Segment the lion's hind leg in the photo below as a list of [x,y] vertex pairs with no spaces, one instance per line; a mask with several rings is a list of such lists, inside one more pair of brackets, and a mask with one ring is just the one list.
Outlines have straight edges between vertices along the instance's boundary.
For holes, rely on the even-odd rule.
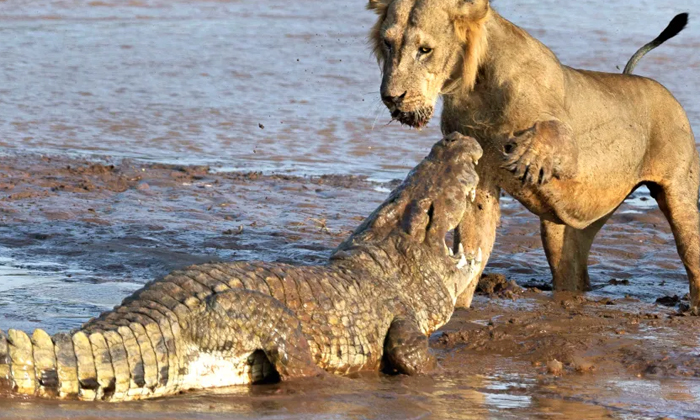
[[662,211],[670,224],[675,240],[679,255],[685,267],[690,282],[690,309],[696,315],[700,315],[700,213],[698,209],[698,187],[700,182],[698,178],[698,167],[666,185],[652,184],[647,185]]

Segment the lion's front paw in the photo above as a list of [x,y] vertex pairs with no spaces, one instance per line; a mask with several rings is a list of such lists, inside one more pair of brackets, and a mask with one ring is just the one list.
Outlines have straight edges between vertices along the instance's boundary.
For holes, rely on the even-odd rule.
[[578,153],[568,129],[558,120],[537,122],[533,127],[513,135],[505,145],[503,150],[505,162],[501,167],[511,172],[524,183],[532,185],[542,185],[548,183],[552,178],[565,179],[575,176]]

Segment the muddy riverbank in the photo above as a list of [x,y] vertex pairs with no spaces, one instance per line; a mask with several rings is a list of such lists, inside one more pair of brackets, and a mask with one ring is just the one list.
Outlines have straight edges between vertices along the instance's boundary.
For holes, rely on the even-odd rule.
[[[51,418],[224,418],[234,414],[241,418],[431,418],[485,419],[490,418],[692,418],[700,416],[700,319],[675,316],[679,302],[671,301],[672,308],[654,303],[658,297],[686,294],[687,284],[664,219],[641,192],[634,195],[604,229],[592,255],[594,292],[586,296],[552,295],[546,289],[549,273],[540,247],[536,220],[508,197],[503,197],[504,215],[489,272],[529,287],[523,290],[512,285],[501,291],[499,282],[491,283],[490,294],[477,297],[473,309],[457,311],[452,322],[433,336],[432,345],[440,364],[433,374],[417,378],[365,375],[355,378],[328,378],[262,387],[229,389],[217,394],[190,394],[166,400],[119,405],[41,402],[36,400],[0,399],[0,417]],[[185,265],[215,260],[262,259],[306,264],[321,262],[352,229],[383,200],[397,182],[377,183],[361,177],[341,176],[308,177],[214,172],[207,167],[155,164],[106,157],[85,159],[11,152],[0,161],[0,316],[3,328],[46,328],[52,332],[73,328],[116,303],[148,280]]]

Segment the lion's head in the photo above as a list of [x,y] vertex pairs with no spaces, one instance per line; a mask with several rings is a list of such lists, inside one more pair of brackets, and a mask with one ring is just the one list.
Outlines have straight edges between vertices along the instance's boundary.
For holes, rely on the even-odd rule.
[[483,28],[491,10],[488,0],[369,0],[368,8],[377,12],[379,18],[370,35],[376,56],[384,70],[380,93],[383,101],[390,111],[393,119],[415,128],[421,128],[427,124],[433,114],[438,95],[460,89],[471,90],[474,86],[480,61],[486,48]]

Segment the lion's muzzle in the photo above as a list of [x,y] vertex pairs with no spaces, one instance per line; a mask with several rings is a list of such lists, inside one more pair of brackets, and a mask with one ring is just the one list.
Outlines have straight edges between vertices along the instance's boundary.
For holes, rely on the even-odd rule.
[[394,109],[391,114],[393,120],[399,121],[402,124],[413,128],[420,129],[427,125],[433,115],[434,111],[434,107],[424,107],[414,111],[408,112],[402,111],[398,109]]

